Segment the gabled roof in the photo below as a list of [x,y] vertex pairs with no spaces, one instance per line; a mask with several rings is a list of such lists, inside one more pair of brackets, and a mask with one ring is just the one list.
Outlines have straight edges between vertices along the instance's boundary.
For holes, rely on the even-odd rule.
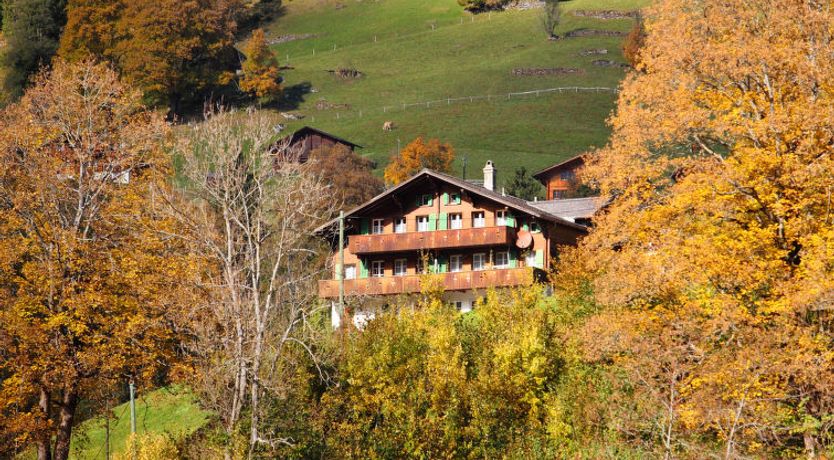
[[[587,227],[530,205],[527,201],[516,197],[501,194],[483,187],[453,176],[428,169],[424,169],[407,180],[387,190],[359,206],[345,213],[346,218],[358,214],[362,214],[366,211],[371,209],[396,193],[412,185],[421,179],[429,177],[449,184],[471,193],[504,205],[515,210],[523,212],[536,218],[552,222],[567,227],[587,232]],[[316,229],[314,233],[320,233],[338,223],[338,217]]]
[[576,219],[590,219],[602,208],[606,205],[606,199],[597,196],[595,197],[590,197],[529,202],[527,204],[552,214],[567,219],[575,220]]
[[292,138],[290,142],[295,142],[299,138],[307,134],[313,133],[318,134],[324,137],[327,137],[344,144],[359,148],[363,148],[361,145],[354,143],[340,137],[334,135],[330,133],[309,126],[305,126],[288,135],[282,139]]
[[550,166],[534,174],[533,173],[533,177],[540,180],[545,180],[540,176],[545,176],[553,170],[567,165],[574,162],[580,161],[584,161],[584,154],[582,154],[568,159],[556,164]]

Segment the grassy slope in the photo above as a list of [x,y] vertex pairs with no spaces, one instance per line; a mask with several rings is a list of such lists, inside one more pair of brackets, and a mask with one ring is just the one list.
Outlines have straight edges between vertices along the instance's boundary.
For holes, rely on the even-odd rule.
[[[138,398],[136,403],[137,417],[137,433],[149,432],[162,433],[167,432],[177,436],[183,436],[194,432],[208,422],[209,414],[198,408],[194,402],[192,393],[181,388],[156,390]],[[76,428],[73,437],[71,458],[79,460],[105,459],[104,451],[105,439],[104,419],[99,417],[86,421]],[[114,418],[110,420],[111,440],[111,452],[123,452],[130,430],[129,404],[125,403],[113,409]]]
[[[586,37],[547,42],[539,25],[539,11],[513,11],[473,16],[463,12],[454,0],[372,0],[344,2],[340,9],[329,0],[293,0],[285,2],[284,14],[269,30],[270,36],[313,33],[320,36],[273,46],[284,64],[288,58],[294,69],[284,72],[289,96],[306,86],[318,91],[299,96],[298,110],[308,118],[288,125],[291,129],[307,123],[365,145],[365,153],[384,165],[390,154],[396,151],[398,138],[404,144],[420,134],[451,142],[458,152],[458,173],[463,155],[468,159],[469,177],[479,176],[484,160],[495,159],[504,179],[519,165],[535,170],[604,143],[610,133],[604,122],[614,106],[616,96],[611,93],[554,94],[508,100],[457,103],[383,113],[382,107],[449,97],[494,94],[564,86],[591,86],[616,87],[625,73],[619,68],[592,66],[591,61],[601,58],[622,62],[621,38]],[[632,23],[628,20],[599,20],[575,17],[569,12],[578,9],[634,9],[645,4],[646,0],[572,0],[564,3],[566,12],[559,33],[582,28],[627,31]],[[585,74],[538,77],[516,77],[509,74],[513,68],[579,67],[585,70]],[[324,71],[351,65],[366,74],[359,80],[343,81]],[[322,98],[333,104],[350,104],[350,109],[317,111],[314,104]],[[580,50],[605,47],[610,53],[604,56],[579,56]],[[383,134],[381,126],[386,119],[396,122],[398,130]]]

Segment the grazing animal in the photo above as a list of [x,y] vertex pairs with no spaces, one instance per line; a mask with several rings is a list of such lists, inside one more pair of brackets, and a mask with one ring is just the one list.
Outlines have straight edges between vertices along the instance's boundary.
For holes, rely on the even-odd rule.
[[394,123],[391,121],[385,121],[383,125],[383,131],[389,132],[387,131],[392,131],[395,127]]

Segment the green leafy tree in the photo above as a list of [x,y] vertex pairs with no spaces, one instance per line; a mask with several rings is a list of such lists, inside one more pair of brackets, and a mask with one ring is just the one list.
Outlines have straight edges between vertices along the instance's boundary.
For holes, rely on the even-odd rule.
[[530,175],[525,167],[519,167],[515,172],[512,178],[506,185],[506,192],[510,195],[530,201],[534,200],[537,197],[541,196],[543,188],[540,182]]
[[6,70],[4,85],[6,92],[13,97],[19,97],[32,75],[42,67],[48,65],[57,50],[61,31],[66,19],[64,10],[65,4],[64,0],[5,0],[3,4],[3,30],[6,42],[2,60]]

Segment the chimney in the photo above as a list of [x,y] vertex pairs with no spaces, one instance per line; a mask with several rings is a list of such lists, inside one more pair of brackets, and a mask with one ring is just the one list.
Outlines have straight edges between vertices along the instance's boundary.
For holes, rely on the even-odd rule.
[[495,191],[496,179],[496,169],[492,161],[488,160],[483,170],[483,186],[491,191]]

